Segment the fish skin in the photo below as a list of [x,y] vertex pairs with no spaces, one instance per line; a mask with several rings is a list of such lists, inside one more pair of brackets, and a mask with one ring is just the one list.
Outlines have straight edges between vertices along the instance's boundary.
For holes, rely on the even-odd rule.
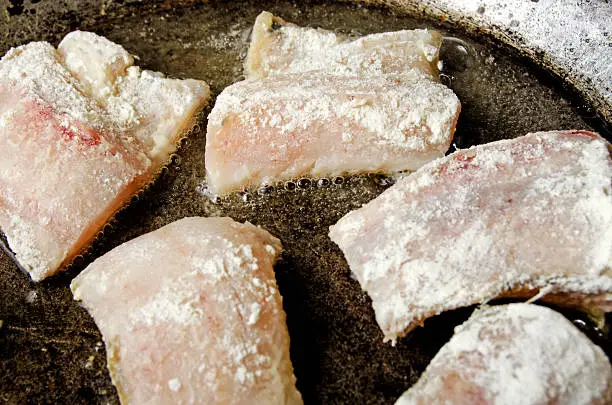
[[398,399],[395,405],[438,405],[445,404],[468,405],[509,405],[513,404],[532,405],[544,404],[573,405],[604,405],[612,402],[612,366],[602,349],[593,343],[565,318],[551,309],[535,305],[519,303],[482,308],[476,311],[469,320],[456,328],[454,336],[438,352],[418,381]]
[[36,282],[65,269],[79,253],[85,250],[114,213],[129,202],[130,198],[153,180],[175,149],[178,141],[191,128],[197,112],[209,101],[209,88],[201,81],[167,79],[156,73],[142,70],[132,65],[133,59],[121,46],[93,33],[77,31],[67,35],[57,50],[46,42],[33,42],[10,50],[0,61],[0,95],[0,226],[16,259]]
[[206,218],[192,217],[182,219],[125,243],[96,260],[74,279],[71,285],[75,300],[80,300],[98,325],[107,349],[108,365],[113,382],[117,387],[122,404],[275,404],[302,405],[302,398],[296,387],[289,352],[289,339],[281,298],[276,284],[273,266],[282,249],[280,241],[264,230],[248,223],[240,224],[229,218]]
[[536,297],[557,305],[577,307],[597,315],[612,311],[612,209],[610,144],[598,135],[587,131],[552,131],[537,133],[462,150],[430,163],[403,179],[365,206],[348,214],[330,228],[330,237],[342,250],[353,273],[372,299],[377,321],[386,339],[394,341],[431,317],[444,311],[488,301],[497,297]]

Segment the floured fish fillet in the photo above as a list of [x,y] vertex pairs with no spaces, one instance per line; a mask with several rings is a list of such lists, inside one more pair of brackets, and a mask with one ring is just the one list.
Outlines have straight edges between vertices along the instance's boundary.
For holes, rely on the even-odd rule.
[[209,117],[206,151],[207,183],[211,193],[222,194],[265,183],[302,177],[317,177],[377,171],[386,172],[414,170],[430,160],[443,156],[451,142],[461,105],[454,93],[440,83],[437,65],[441,36],[437,32],[425,30],[403,31],[370,35],[354,40],[323,30],[298,27],[264,11],[256,20],[245,66],[247,80],[226,88],[219,97]]
[[436,31],[421,29],[373,34],[354,39],[325,30],[300,27],[286,22],[268,12],[262,12],[257,18],[253,28],[252,37],[245,64],[245,73],[248,78],[259,78],[298,73],[315,72],[326,74],[361,76],[369,76],[385,74],[399,74],[414,70],[438,77],[438,57],[442,36]]
[[459,102],[453,91],[434,80],[414,72],[393,78],[378,76],[365,80],[353,77],[327,76],[289,76],[239,82],[225,89],[219,96],[209,117],[206,144],[207,185],[212,192],[221,194],[264,183],[302,177],[320,177],[361,172],[414,170],[430,160],[444,156],[451,142],[460,108]]
[[530,297],[539,291],[544,299],[562,305],[583,307],[594,313],[612,311],[612,166],[609,143],[596,134],[584,131],[557,131],[537,133],[462,150],[427,165],[405,178],[363,207],[346,215],[331,229],[330,236],[341,248],[355,276],[372,299],[377,321],[387,340],[394,340],[419,325],[427,318],[443,311],[486,301],[499,296]]
[[455,335],[436,355],[418,382],[399,398],[395,405],[475,405],[517,404],[526,405],[554,404],[559,405],[603,405],[612,403],[612,366],[601,348],[595,345],[563,316],[548,308],[527,304],[511,304],[478,310],[468,321],[455,329]]
[[0,225],[16,258],[35,281],[48,277],[67,265],[89,244],[103,226],[130,197],[151,181],[175,149],[177,141],[190,129],[197,111],[202,108],[209,98],[209,87],[202,81],[168,79],[157,73],[141,70],[133,64],[133,58],[122,47],[92,33],[76,31],[67,35],[56,50],[48,43],[36,42],[12,49],[0,60],[0,199]]
[[193,218],[183,219],[121,245],[95,261],[71,283],[75,300],[82,300],[101,331],[107,350],[108,367],[123,404],[303,404],[296,386],[289,354],[289,339],[281,297],[276,286],[273,265],[281,250],[281,242],[264,230],[249,224],[240,224],[228,218]]

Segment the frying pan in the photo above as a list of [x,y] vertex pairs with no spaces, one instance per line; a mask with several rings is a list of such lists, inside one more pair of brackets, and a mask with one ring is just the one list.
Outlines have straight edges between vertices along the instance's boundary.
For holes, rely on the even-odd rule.
[[[382,335],[375,322],[369,298],[359,288],[338,248],[327,237],[328,227],[351,210],[376,197],[394,181],[376,174],[333,179],[320,183],[305,180],[232,195],[213,201],[199,192],[204,176],[206,110],[161,177],[140,195],[105,228],[103,236],[67,272],[36,284],[20,271],[7,254],[0,253],[0,403],[21,404],[35,403],[118,404],[118,397],[108,375],[102,338],[89,314],[73,301],[68,287],[70,280],[95,258],[126,241],[186,216],[227,216],[261,225],[282,240],[285,250],[275,269],[291,337],[291,353],[299,388],[307,404],[389,404],[415,382],[433,356],[450,337],[454,327],[469,317],[472,307],[437,316],[394,346],[382,343]],[[196,2],[192,1],[14,1],[0,0],[0,54],[10,47],[34,40],[46,40],[56,45],[65,34],[74,29],[95,31],[118,43],[138,57],[139,66],[182,78],[196,78],[208,81],[215,95],[242,76],[241,62],[248,43],[249,29],[258,13],[265,9],[298,24],[337,30],[354,35],[409,28],[436,27],[448,35],[442,48],[443,78],[460,97],[463,107],[454,142],[458,148],[522,135],[530,131],[575,128],[595,129],[609,139],[610,100],[605,85],[596,81],[602,71],[571,64],[560,48],[542,48],[510,20],[507,26],[494,15],[488,21],[484,10],[463,10],[448,0],[414,2],[399,0],[389,2],[390,8],[331,2],[306,1],[299,4],[278,0]],[[563,312],[611,356],[612,344],[606,329],[598,329],[582,314]],[[610,49],[597,45],[609,64]],[[486,0],[482,4],[515,3]]]

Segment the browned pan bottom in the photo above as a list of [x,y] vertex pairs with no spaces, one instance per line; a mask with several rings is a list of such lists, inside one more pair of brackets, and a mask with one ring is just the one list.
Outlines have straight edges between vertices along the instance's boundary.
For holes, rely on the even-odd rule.
[[[5,254],[0,251],[0,403],[23,404],[27,403],[118,404],[118,398],[108,376],[102,339],[91,317],[73,301],[68,286],[71,279],[93,259],[129,239],[186,216],[227,216],[261,225],[281,239],[286,250],[275,270],[287,313],[292,342],[291,353],[300,390],[307,404],[390,404],[417,379],[438,349],[450,338],[454,326],[466,319],[472,309],[453,311],[430,320],[394,347],[384,343],[375,321],[369,300],[352,278],[341,252],[327,237],[328,227],[349,211],[370,200],[389,186],[387,179],[377,176],[330,179],[322,185],[307,181],[233,196],[214,203],[197,192],[204,178],[205,112],[196,128],[160,179],[120,214],[88,254],[67,273],[34,285]],[[17,2],[0,17],[0,52],[27,41],[47,39],[55,43],[67,32],[76,28],[95,31],[119,43],[139,57],[139,65],[178,77],[203,79],[210,83],[215,94],[241,77],[241,58],[246,49],[248,30],[259,11],[269,10],[292,22],[358,34],[439,25],[435,22],[419,21],[384,10],[344,5],[261,0],[217,2],[171,8],[165,1],[146,5],[134,2],[104,7],[107,2],[90,0],[82,2]],[[523,135],[529,131],[574,128],[605,130],[606,124],[589,115],[589,108],[545,72],[512,55],[511,51],[487,42],[478,43],[449,27],[443,27],[449,35],[466,41],[446,41],[443,53],[446,78],[463,103],[455,143],[460,147]],[[575,314],[565,312],[611,356],[612,342]]]

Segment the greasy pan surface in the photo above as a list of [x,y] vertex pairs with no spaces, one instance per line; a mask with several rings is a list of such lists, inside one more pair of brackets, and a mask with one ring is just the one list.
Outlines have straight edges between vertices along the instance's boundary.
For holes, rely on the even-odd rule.
[[[239,194],[213,202],[199,192],[204,176],[205,125],[208,108],[163,175],[124,210],[91,249],[68,272],[34,285],[6,254],[0,253],[0,403],[23,404],[27,403],[118,404],[118,397],[108,375],[102,339],[91,317],[71,299],[69,281],[91,261],[121,243],[186,216],[227,216],[261,225],[282,240],[285,250],[276,270],[292,341],[291,352],[299,389],[307,404],[390,404],[417,379],[439,348],[450,338],[454,326],[466,319],[472,309],[463,309],[438,316],[393,346],[382,343],[382,335],[376,324],[370,302],[351,275],[341,252],[327,237],[328,227],[349,211],[378,196],[391,182],[377,175],[333,180],[325,187],[304,180],[293,190],[291,185]],[[420,21],[385,10],[338,4],[301,3],[297,5],[282,1],[217,2],[170,7],[166,2],[111,4],[107,2],[0,2],[0,53],[4,54],[9,47],[33,40],[48,40],[55,44],[65,33],[77,28],[101,33],[139,57],[139,65],[177,77],[202,79],[210,83],[215,95],[241,77],[241,59],[246,49],[249,28],[260,11],[269,10],[292,22],[358,34],[439,25],[434,21]],[[605,133],[606,123],[597,120],[571,90],[563,89],[556,80],[506,49],[487,42],[478,43],[450,27],[441,27],[448,35],[464,40],[446,40],[442,54],[446,78],[461,100],[463,107],[455,139],[458,148],[522,135],[530,131],[575,128],[595,129]],[[584,317],[564,312],[611,355],[612,346],[605,332],[594,329]]]

